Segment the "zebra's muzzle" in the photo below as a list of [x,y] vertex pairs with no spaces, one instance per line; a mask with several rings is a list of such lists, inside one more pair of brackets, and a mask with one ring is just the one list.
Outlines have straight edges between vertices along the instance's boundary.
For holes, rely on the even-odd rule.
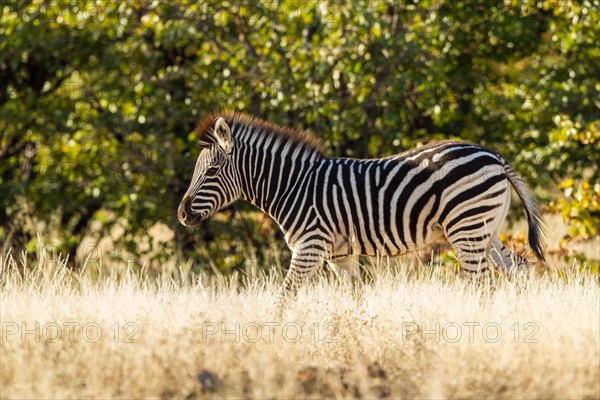
[[189,197],[185,197],[180,204],[178,208],[178,217],[179,221],[182,225],[190,227],[194,226],[202,219],[202,215],[200,214],[193,215],[191,208],[191,200],[193,200]]

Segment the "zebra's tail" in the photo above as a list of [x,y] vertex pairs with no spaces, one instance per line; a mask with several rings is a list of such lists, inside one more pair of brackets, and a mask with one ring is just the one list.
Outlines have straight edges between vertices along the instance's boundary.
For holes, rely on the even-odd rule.
[[537,201],[522,180],[508,163],[507,161],[502,158],[503,168],[507,177],[523,204],[524,205],[528,221],[528,239],[531,249],[539,261],[546,261],[543,252],[545,231],[543,225],[543,218],[541,215]]

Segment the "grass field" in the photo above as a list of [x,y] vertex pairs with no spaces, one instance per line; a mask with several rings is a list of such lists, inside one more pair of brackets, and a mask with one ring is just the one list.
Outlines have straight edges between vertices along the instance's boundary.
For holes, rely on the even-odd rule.
[[0,265],[0,317],[1,323],[0,398],[177,398],[216,397],[255,398],[545,398],[600,398],[600,301],[598,277],[572,269],[560,274],[551,272],[528,279],[520,285],[500,280],[493,290],[477,287],[460,278],[440,275],[435,268],[416,273],[403,266],[378,270],[358,297],[324,275],[302,290],[281,318],[276,317],[272,306],[279,279],[266,276],[244,279],[170,274],[153,280],[131,273],[93,278],[69,272],[64,264],[41,260],[39,265],[23,267],[24,260],[4,256]]

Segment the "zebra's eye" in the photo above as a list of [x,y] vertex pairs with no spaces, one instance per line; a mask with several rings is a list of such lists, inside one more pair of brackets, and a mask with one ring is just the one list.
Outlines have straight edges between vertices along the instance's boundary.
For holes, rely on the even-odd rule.
[[211,166],[207,169],[206,174],[208,176],[213,176],[217,174],[219,170],[219,167],[217,166]]

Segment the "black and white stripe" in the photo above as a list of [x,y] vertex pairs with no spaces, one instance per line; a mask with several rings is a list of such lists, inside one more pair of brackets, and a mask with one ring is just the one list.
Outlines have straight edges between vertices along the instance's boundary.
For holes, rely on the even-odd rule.
[[227,112],[208,118],[198,130],[199,141],[202,148],[192,182],[179,208],[180,221],[186,225],[193,225],[200,219],[205,219],[227,204],[239,198],[249,201],[270,215],[279,225],[292,252],[292,262],[284,283],[284,292],[300,285],[324,260],[344,279],[359,278],[357,267],[352,261],[354,254],[395,256],[418,250],[444,238],[451,244],[466,272],[486,272],[491,260],[508,271],[527,262],[503,246],[497,236],[510,204],[510,186],[513,186],[524,205],[529,223],[529,242],[537,258],[543,260],[541,219],[534,199],[502,156],[477,144],[455,141],[436,142],[395,156],[379,159],[329,158],[322,153],[314,139],[306,134],[281,128],[243,114]]

